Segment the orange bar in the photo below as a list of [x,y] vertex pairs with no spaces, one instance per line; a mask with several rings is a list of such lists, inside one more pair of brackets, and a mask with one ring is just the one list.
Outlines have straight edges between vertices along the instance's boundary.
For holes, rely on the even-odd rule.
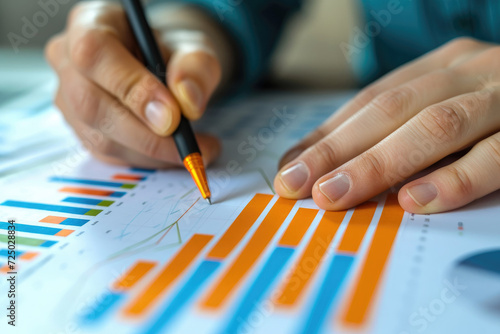
[[64,229],[55,234],[55,236],[60,236],[65,237],[69,235],[74,232],[74,230],[70,230]]
[[20,256],[21,261],[22,260],[30,260],[34,258],[40,254],[37,252],[26,252],[24,253]]
[[131,288],[143,277],[153,268],[156,266],[157,262],[143,261],[139,261],[118,280],[113,284],[113,289],[121,291],[127,290]]
[[377,202],[367,202],[363,204],[356,207],[347,227],[343,237],[338,247],[338,251],[349,252],[353,253],[357,252],[365,234],[367,229],[370,224],[375,212],[377,206]]
[[109,196],[115,192],[113,191],[102,190],[96,189],[92,189],[76,187],[65,187],[59,190],[61,192],[65,192],[72,193],[89,195],[102,196]]
[[195,259],[197,256],[213,237],[210,235],[195,234],[172,259],[162,270],[146,288],[142,293],[138,294],[124,310],[125,315],[130,316],[139,316],[146,312],[168,289],[171,285],[187,268]]
[[114,175],[113,175],[112,179],[117,180],[128,180],[137,181],[141,181],[146,177],[142,176],[125,174],[116,174]]
[[48,216],[39,221],[42,222],[55,224],[59,224],[67,218],[63,217],[53,216]]
[[292,272],[284,282],[280,295],[276,298],[275,303],[279,306],[292,306],[297,302],[300,295],[304,291],[320,264],[325,253],[334,237],[337,230],[345,216],[346,211],[339,211],[337,212],[325,212],[318,226]]
[[213,310],[221,307],[235,289],[258,259],[282,224],[292,209],[296,202],[295,200],[291,200],[279,198],[259,226],[250,240],[228,269],[216,283],[202,301],[201,307],[206,310]]
[[10,271],[16,271],[15,267],[13,270],[10,269],[8,265],[4,265],[4,266],[0,268],[0,273],[5,274]]
[[225,259],[233,249],[240,243],[244,236],[262,213],[273,197],[272,195],[256,194],[252,199],[245,207],[220,239],[207,255],[208,258],[219,259]]
[[291,247],[295,247],[299,244],[307,230],[319,211],[319,210],[303,208],[299,208],[286,230],[284,234],[278,243],[279,246]]
[[404,210],[398,205],[397,194],[389,194],[386,201],[380,220],[377,226],[369,249],[354,287],[354,292],[347,304],[347,310],[343,316],[343,325],[359,327],[365,324],[367,319],[368,311],[372,303],[384,269],[404,214]]

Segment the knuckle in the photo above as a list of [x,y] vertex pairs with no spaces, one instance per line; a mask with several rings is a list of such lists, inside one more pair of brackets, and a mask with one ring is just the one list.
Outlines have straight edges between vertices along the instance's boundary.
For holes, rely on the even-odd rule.
[[73,6],[68,15],[68,23],[70,24],[76,20],[79,16],[89,8],[89,3],[85,2],[78,2]]
[[422,127],[428,136],[434,141],[439,144],[444,144],[453,142],[463,137],[466,131],[466,126],[467,122],[465,120],[466,116],[462,107],[455,103],[455,104],[431,106],[424,111],[421,116],[420,119]]
[[115,77],[120,79],[111,84],[113,90],[118,98],[125,104],[133,107],[137,105],[142,101],[146,99],[147,93],[147,78],[142,76],[138,73],[136,74],[130,73],[126,79],[122,77],[116,76]]
[[470,121],[477,120],[481,116],[489,112],[491,106],[497,104],[497,93],[492,89],[487,88],[482,90],[474,92],[474,94],[470,94],[461,99],[458,104],[458,108],[461,112],[463,117],[462,117],[464,121]]
[[413,89],[406,86],[390,90],[377,96],[372,102],[377,112],[381,113],[385,119],[392,120],[402,118],[404,115],[404,111],[409,109],[413,100],[414,94],[415,94]]
[[[333,144],[326,139],[323,139],[318,142],[308,150],[309,155],[313,157],[313,161],[319,160],[320,164],[326,164],[326,166],[330,168],[334,168],[338,163],[338,154],[336,149],[335,149]],[[314,164],[317,165],[317,163]]]
[[368,104],[380,94],[380,92],[377,86],[372,85],[362,90],[354,99],[354,103],[360,108],[361,108]]
[[57,54],[56,50],[57,50],[61,42],[61,37],[59,36],[55,36],[50,39],[46,45],[45,49],[44,50],[44,55],[45,57],[52,66],[54,65]]
[[479,43],[476,39],[469,37],[457,37],[449,42],[447,45],[449,47],[453,50],[458,52],[470,49],[476,47]]
[[70,48],[70,58],[75,66],[85,71],[92,69],[98,61],[101,55],[101,52],[108,36],[108,32],[103,28],[91,28],[81,32],[79,36],[75,38]]
[[486,155],[491,157],[496,165],[498,171],[499,169],[500,171],[500,134],[498,134],[484,141],[484,143],[486,147]]
[[376,154],[370,150],[365,152],[365,153],[361,155],[360,160],[361,169],[369,175],[370,179],[379,180],[386,180],[386,172],[387,170],[386,163],[380,154]]
[[473,189],[473,183],[469,175],[461,168],[457,166],[448,166],[446,172],[451,176],[452,184],[453,189],[455,194],[464,195],[464,196],[472,193]]

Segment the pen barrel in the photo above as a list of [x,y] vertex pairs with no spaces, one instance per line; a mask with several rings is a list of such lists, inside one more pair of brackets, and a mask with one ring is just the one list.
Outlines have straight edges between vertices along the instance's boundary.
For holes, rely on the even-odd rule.
[[173,134],[173,138],[178,150],[181,160],[184,160],[189,154],[196,153],[200,153],[200,151],[197,143],[192,129],[188,120],[183,116],[182,116],[178,127]]
[[[121,0],[131,26],[144,59],[146,67],[166,86],[166,66],[163,58],[152,31],[148,23],[140,0]],[[178,128],[173,132],[173,137],[182,161],[191,153],[200,153],[200,151],[189,122],[182,114]]]
[[140,0],[121,0],[121,2],[127,15],[131,28],[135,36],[146,66],[163,84],[166,84],[166,68],[165,63],[153,33],[146,18],[144,10]]

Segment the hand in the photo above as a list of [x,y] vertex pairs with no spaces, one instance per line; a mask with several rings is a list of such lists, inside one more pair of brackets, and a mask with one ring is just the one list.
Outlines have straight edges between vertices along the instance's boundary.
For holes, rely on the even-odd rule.
[[288,198],[303,198],[311,195],[318,206],[327,210],[339,210],[352,207],[405,180],[414,174],[455,152],[472,147],[464,156],[449,164],[404,185],[399,191],[399,202],[406,211],[417,213],[429,213],[445,211],[460,207],[500,188],[500,46],[485,43],[469,39],[457,39],[385,76],[361,92],[298,145],[287,153],[281,163],[281,169],[274,182],[277,193]]
[[[120,6],[104,2],[91,2],[78,5],[71,12],[66,30],[51,40],[46,49],[46,56],[59,78],[59,87],[54,101],[86,147],[97,157],[110,162],[152,168],[168,167],[181,162],[173,140],[170,136],[177,127],[182,113],[189,119],[194,120],[202,116],[208,101],[221,80],[221,66],[209,38],[200,32],[169,28],[158,36],[163,55],[167,62],[167,87],[148,71],[140,60],[139,51],[124,12]],[[198,141],[206,163],[210,162],[219,154],[220,146],[216,138],[206,135],[198,135]]]

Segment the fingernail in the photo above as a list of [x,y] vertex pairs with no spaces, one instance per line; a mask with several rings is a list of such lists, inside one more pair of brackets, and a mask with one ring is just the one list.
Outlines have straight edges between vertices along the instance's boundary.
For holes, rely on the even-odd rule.
[[179,83],[177,87],[182,99],[197,113],[201,113],[204,101],[204,97],[203,93],[201,89],[197,83],[190,79],[184,79]]
[[158,101],[152,101],[147,104],[145,112],[145,115],[150,124],[161,133],[166,132],[169,128],[171,124],[171,117],[170,113],[165,104]]
[[319,185],[319,189],[323,195],[329,199],[329,201],[333,203],[338,200],[342,197],[349,191],[350,187],[350,180],[346,175],[342,174],[337,174],[336,176],[320,184]]
[[296,192],[304,185],[307,180],[309,176],[309,171],[307,167],[304,163],[300,162],[280,173],[280,177],[281,181],[285,188],[290,192]]
[[416,185],[409,188],[407,190],[408,195],[414,200],[417,205],[421,206],[425,206],[437,197],[437,188],[431,183],[421,183],[423,184]]

